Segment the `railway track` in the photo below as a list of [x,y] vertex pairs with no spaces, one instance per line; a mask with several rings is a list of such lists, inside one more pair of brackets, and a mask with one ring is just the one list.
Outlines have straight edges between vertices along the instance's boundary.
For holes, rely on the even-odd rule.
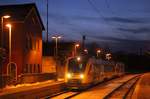
[[69,99],[74,97],[82,93],[83,92],[88,91],[88,90],[97,86],[100,84],[102,85],[111,81],[115,79],[113,78],[105,81],[103,81],[98,83],[85,89],[83,90],[85,91],[66,91],[59,94],[54,95],[52,96],[48,96],[48,98],[43,98],[46,99]]
[[69,99],[81,93],[82,92],[72,91],[65,91],[51,96],[47,96],[41,99]]
[[134,90],[133,89],[135,85],[139,79],[141,75],[134,77],[125,82],[109,93],[103,98],[106,99],[130,99],[131,96]]
[[[79,94],[83,92],[81,91],[74,91],[66,90],[68,91],[64,91],[50,96],[47,96],[39,99],[69,99],[76,96],[76,95],[80,95]],[[98,85],[99,84],[104,84],[114,79],[108,79],[110,80],[100,82],[100,83],[94,85],[89,87],[83,91],[85,91],[88,90]]]
[[[68,90],[54,95],[45,97],[41,99],[68,99],[72,98],[74,99],[77,95],[77,97],[82,95],[82,92],[84,95],[84,92],[87,92],[97,87],[98,85],[99,87],[99,88],[104,90],[105,87],[107,91],[107,88],[109,90],[111,91],[108,91],[102,95],[101,96],[102,93],[100,92],[101,94],[98,94],[103,98],[100,98],[100,99],[104,98],[102,99],[126,99],[126,97],[130,97],[129,95],[132,95],[131,91],[133,91],[133,88],[136,83],[140,77],[142,75],[138,75],[136,76],[129,78],[131,79],[126,80],[125,81],[126,77],[122,79],[123,78],[118,78],[102,82],[101,83],[86,89],[87,90],[81,91],[72,91]],[[111,88],[105,86],[113,85],[114,84],[118,84],[116,85],[111,87]],[[113,89],[113,87],[117,87],[115,88]],[[113,90],[111,90],[112,88]],[[129,99],[131,98],[127,98]]]

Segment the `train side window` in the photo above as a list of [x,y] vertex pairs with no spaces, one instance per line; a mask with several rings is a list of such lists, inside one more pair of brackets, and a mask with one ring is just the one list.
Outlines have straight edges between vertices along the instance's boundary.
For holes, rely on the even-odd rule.
[[83,65],[82,67],[82,64],[79,64],[79,68],[82,69]]

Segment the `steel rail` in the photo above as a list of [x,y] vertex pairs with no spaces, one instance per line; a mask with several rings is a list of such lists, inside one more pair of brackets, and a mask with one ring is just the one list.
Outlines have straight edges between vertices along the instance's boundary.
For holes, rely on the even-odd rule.
[[138,76],[133,77],[122,84],[109,93],[102,99],[108,99],[117,91],[122,87],[124,86],[129,82],[137,78],[139,78],[132,84],[135,84],[130,87],[132,87],[132,88],[129,88],[129,89],[125,94],[124,96],[123,94],[123,99],[125,99],[128,94],[129,93],[131,89],[133,88],[132,86],[133,86],[137,83],[134,83],[137,82],[141,75],[136,75]]

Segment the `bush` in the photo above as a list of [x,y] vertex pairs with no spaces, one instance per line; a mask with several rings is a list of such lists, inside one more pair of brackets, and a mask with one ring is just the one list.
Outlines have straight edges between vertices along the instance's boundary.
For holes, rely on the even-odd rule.
[[0,63],[5,60],[6,56],[6,50],[2,48],[0,48]]

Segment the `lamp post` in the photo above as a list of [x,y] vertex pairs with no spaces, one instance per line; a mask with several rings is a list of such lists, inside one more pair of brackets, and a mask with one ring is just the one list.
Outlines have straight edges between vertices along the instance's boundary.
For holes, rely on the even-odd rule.
[[10,17],[9,15],[3,15],[5,16],[1,16],[1,36],[0,40],[1,38],[0,43],[0,48],[2,49],[2,53],[0,53],[2,56],[1,55],[2,60],[0,60],[0,74],[1,78],[0,79],[1,81],[0,88],[4,87],[3,86],[3,79],[2,75],[3,67],[2,68],[3,64],[2,62],[3,58],[3,52],[4,54],[3,50],[4,52],[3,45],[3,29],[4,19],[6,19]]
[[56,42],[55,47],[55,56],[57,59],[58,51],[58,47],[57,42],[58,44],[58,39],[62,38],[60,37],[62,36],[53,36],[52,39],[55,39],[55,44]]
[[5,15],[1,17],[1,47],[3,47],[3,29],[4,19],[10,18],[10,16],[9,15]]
[[11,30],[11,24],[8,24],[5,26],[9,28],[9,65],[11,62],[11,33],[12,35]]
[[57,46],[58,40],[59,38],[60,40],[61,36],[53,36],[52,39],[55,39],[56,44],[55,47],[55,52],[56,64],[56,75],[58,78],[58,73],[57,60],[58,50],[58,46],[57,48],[58,44]]
[[76,56],[77,52],[77,48],[81,45],[77,44],[75,44],[75,49],[74,56]]
[[84,51],[87,55],[88,54],[88,50],[86,49],[84,49]]
[[97,53],[97,58],[101,52],[100,48],[98,51],[97,49],[96,55]]

